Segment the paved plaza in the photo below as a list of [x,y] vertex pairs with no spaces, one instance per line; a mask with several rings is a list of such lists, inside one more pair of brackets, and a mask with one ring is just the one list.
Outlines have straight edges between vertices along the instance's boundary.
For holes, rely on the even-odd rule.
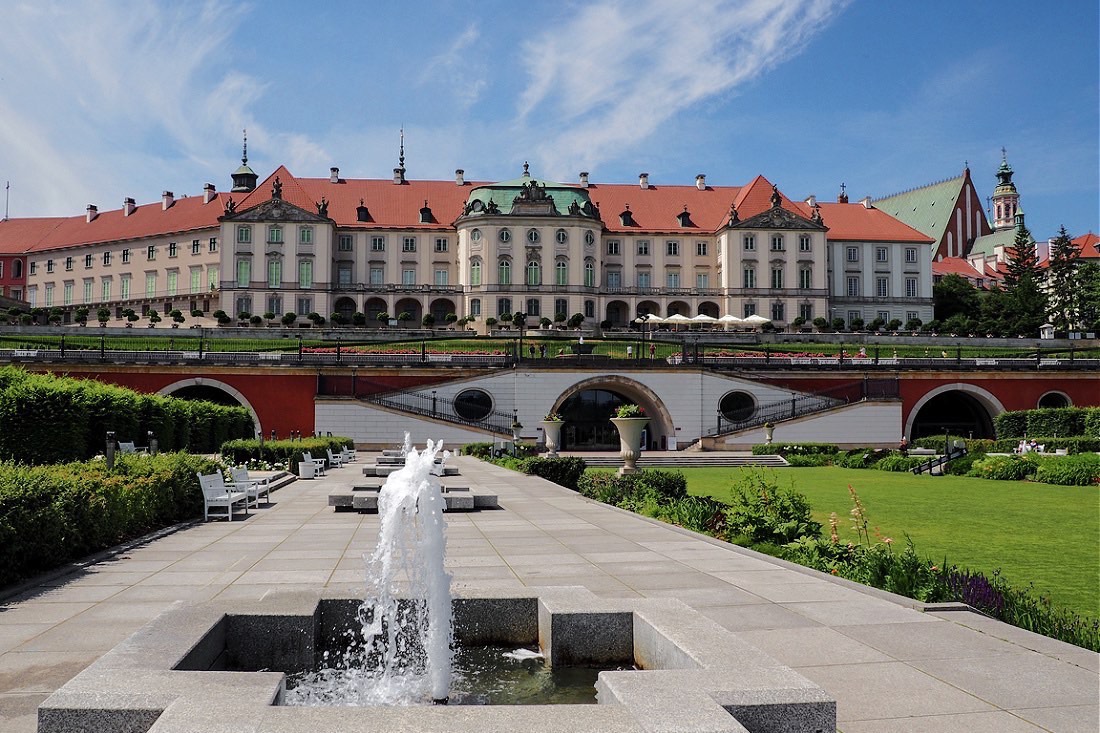
[[[1029,731],[1100,731],[1100,655],[993,621],[964,610],[923,610],[920,604],[825,576],[585,499],[567,489],[466,457],[452,458],[472,487],[499,495],[500,510],[447,514],[447,562],[457,586],[509,589],[552,586],[583,586],[605,597],[671,597],[681,600],[817,684],[837,699],[838,727],[846,733],[909,731],[1023,733]],[[355,595],[361,593],[365,555],[375,548],[378,515],[332,511],[326,497],[362,478],[363,460],[313,481],[296,481],[278,491],[245,521],[201,523],[140,543],[69,573],[52,577],[0,602],[0,732],[35,732],[37,704],[106,651],[173,604],[232,598],[260,599],[272,590],[329,588]]]

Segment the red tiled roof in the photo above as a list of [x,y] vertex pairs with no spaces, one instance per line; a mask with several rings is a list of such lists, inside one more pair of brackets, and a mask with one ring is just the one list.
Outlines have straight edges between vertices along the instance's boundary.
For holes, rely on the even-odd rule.
[[[876,208],[867,208],[861,203],[841,203],[819,202],[823,222],[829,229],[828,236],[829,240],[848,241],[880,241],[921,243],[932,244],[934,240],[883,211]],[[804,216],[808,217],[813,213],[809,205],[802,203],[798,205]]]
[[47,218],[34,218],[12,219],[0,221],[0,254],[22,254],[31,249],[62,222],[65,218],[55,217]]
[[1089,231],[1088,233],[1077,237],[1070,241],[1081,251],[1081,257],[1093,259],[1100,258],[1100,236]]
[[203,203],[203,195],[176,199],[167,210],[163,210],[161,201],[140,205],[128,216],[120,209],[99,212],[95,219],[88,223],[85,216],[70,217],[59,219],[57,225],[29,249],[36,252],[104,242],[122,241],[219,227],[218,219],[224,212],[225,193],[217,193],[209,203]]
[[975,280],[986,276],[973,267],[969,262],[962,258],[954,257],[940,259],[932,261],[932,274],[935,276],[958,275],[969,280]]

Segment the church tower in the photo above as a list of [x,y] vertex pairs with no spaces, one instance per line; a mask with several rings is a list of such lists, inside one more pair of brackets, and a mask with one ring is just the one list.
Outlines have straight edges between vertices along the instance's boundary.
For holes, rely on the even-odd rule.
[[994,230],[1010,229],[1016,226],[1016,216],[1019,209],[1019,195],[1012,179],[1014,171],[1007,163],[1006,152],[1002,147],[1002,162],[996,174],[998,181],[992,197],[992,214]]

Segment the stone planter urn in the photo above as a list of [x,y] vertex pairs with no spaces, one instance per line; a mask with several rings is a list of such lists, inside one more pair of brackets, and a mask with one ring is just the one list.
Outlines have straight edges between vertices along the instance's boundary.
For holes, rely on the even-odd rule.
[[770,423],[766,423],[763,427],[765,435],[765,444],[771,444],[773,440],[774,429],[774,425]]
[[620,439],[620,456],[625,464],[618,471],[619,475],[633,474],[637,471],[636,464],[640,451],[640,444],[642,432],[649,422],[649,418],[643,417],[635,417],[631,418],[610,418],[619,433]]
[[564,422],[560,420],[542,420],[541,424],[544,430],[544,440],[548,457],[558,457],[557,451],[560,444],[560,432]]

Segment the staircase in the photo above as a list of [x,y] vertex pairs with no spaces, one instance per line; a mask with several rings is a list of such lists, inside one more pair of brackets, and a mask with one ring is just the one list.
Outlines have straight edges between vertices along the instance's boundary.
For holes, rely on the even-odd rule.
[[513,415],[497,411],[490,412],[485,418],[477,420],[466,419],[457,413],[453,400],[428,393],[403,390],[394,390],[368,396],[362,399],[367,403],[406,413],[486,431],[494,434],[511,437],[512,429]]
[[[639,468],[690,468],[713,467],[740,467],[755,466],[771,468],[781,468],[789,465],[780,455],[750,455],[746,453],[717,451],[709,452],[642,452],[636,463]],[[571,453],[571,455],[583,458],[589,468],[617,468],[623,465],[622,459],[616,454],[598,453],[599,454]]]
[[929,457],[929,460],[911,469],[912,473],[918,475],[927,472],[931,475],[944,475],[944,467],[951,461],[967,455],[967,450],[964,448],[953,448],[949,454]]

